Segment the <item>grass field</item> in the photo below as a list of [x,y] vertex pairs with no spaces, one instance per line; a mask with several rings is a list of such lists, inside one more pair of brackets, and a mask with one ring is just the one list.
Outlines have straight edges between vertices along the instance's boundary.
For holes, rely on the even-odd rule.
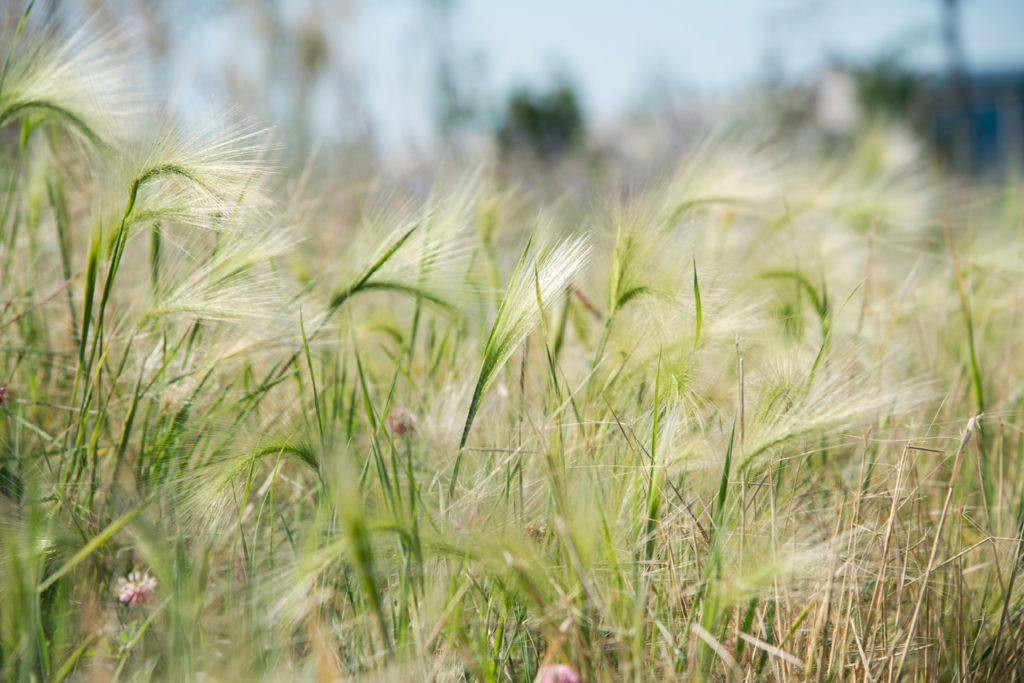
[[721,133],[688,150],[675,172],[635,187],[597,178],[581,189],[549,168],[524,179],[493,169],[437,174],[426,197],[397,181],[340,187],[314,167],[285,169],[271,134],[227,119],[185,131],[135,84],[132,63],[87,32],[64,39],[30,23],[8,36],[0,84],[0,677],[3,681],[482,680],[737,680],[1014,680],[1024,675],[1024,591],[1022,587],[1024,216],[1018,179],[983,183],[945,177],[901,133],[880,124],[829,153]]

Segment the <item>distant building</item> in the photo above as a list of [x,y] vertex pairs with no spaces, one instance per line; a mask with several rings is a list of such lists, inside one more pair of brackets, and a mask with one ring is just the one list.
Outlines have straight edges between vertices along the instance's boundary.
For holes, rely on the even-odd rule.
[[816,127],[829,138],[846,138],[855,134],[862,122],[880,115],[906,120],[925,142],[951,167],[964,172],[1000,171],[1017,166],[1024,167],[1024,70],[965,74],[953,77],[916,75],[892,61],[882,61],[866,67],[855,68],[833,65],[822,72],[815,84],[808,114]]
[[975,74],[965,77],[962,84],[951,84],[945,80],[928,80],[917,110],[927,129],[928,136],[941,154],[962,170],[982,171],[989,169],[1004,169],[1012,165],[1024,163],[1024,70]]

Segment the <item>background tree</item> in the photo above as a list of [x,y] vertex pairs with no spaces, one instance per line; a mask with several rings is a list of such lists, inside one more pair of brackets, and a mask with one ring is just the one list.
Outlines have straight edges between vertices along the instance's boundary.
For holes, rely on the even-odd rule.
[[517,150],[526,150],[543,160],[550,161],[582,142],[584,135],[584,120],[575,90],[569,82],[563,81],[546,91],[541,91],[524,88],[515,91],[509,96],[500,126],[495,139],[503,157]]

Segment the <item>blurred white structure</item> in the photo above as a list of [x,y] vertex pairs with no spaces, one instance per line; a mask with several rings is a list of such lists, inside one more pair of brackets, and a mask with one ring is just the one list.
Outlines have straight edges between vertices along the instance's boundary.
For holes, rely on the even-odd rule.
[[825,133],[840,136],[845,136],[853,133],[861,118],[861,113],[857,95],[857,84],[853,76],[849,71],[833,66],[825,71],[817,84],[814,101],[813,118]]

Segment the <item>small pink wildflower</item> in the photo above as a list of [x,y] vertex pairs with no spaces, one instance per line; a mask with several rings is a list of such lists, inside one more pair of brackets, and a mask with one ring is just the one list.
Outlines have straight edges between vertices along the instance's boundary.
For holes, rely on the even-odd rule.
[[725,651],[734,659],[736,658],[737,654],[737,642],[735,638],[729,636],[722,644]]
[[7,385],[0,385],[0,405],[3,405],[5,397],[7,393],[8,389]]
[[398,407],[391,411],[386,420],[386,425],[390,432],[396,436],[415,433],[417,425],[417,418],[415,414],[407,409]]
[[130,572],[128,576],[119,578],[117,587],[118,601],[123,604],[131,604],[146,603],[156,586],[156,580],[146,572],[145,574],[138,572]]
[[581,683],[582,680],[579,673],[571,666],[566,664],[556,664],[541,667],[536,678],[536,683]]

